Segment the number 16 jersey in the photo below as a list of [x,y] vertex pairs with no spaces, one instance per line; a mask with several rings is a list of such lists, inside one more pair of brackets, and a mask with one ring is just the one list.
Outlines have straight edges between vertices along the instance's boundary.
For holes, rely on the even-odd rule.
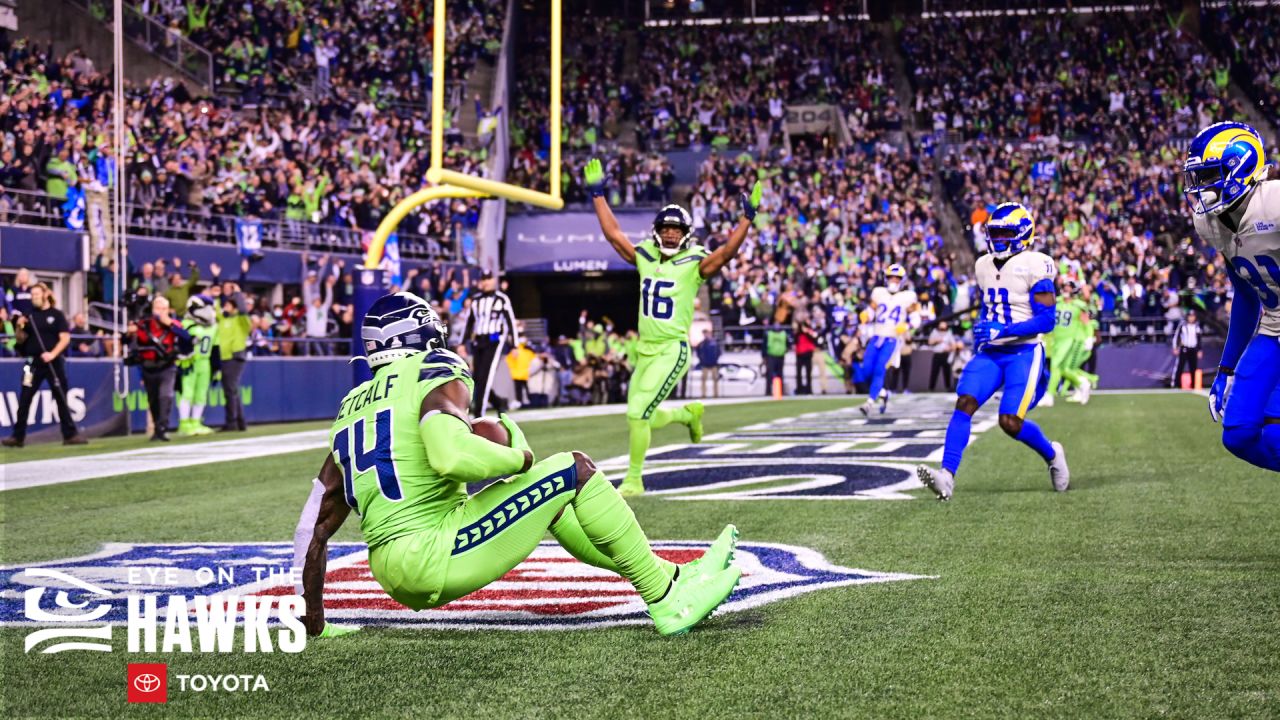
[[703,246],[693,244],[673,257],[664,260],[655,241],[648,239],[636,245],[636,264],[640,281],[640,302],[638,328],[639,341],[636,349],[643,354],[654,354],[673,342],[688,341],[693,318],[695,299],[704,280],[700,272],[700,262],[709,254]]
[[[1010,257],[1001,268],[996,265],[996,259],[991,253],[981,257],[976,261],[975,274],[981,295],[982,312],[981,319],[1007,326],[1032,319],[1033,313],[1031,300],[1034,295],[1043,292],[1056,293],[1054,283],[1056,268],[1052,259],[1043,253],[1032,251],[1024,251]],[[1001,346],[1030,345],[1039,342],[1041,336],[1031,337],[1014,337],[998,338],[991,344]]]
[[1260,184],[1243,202],[1245,206],[1237,232],[1232,232],[1219,217],[1207,215],[1194,215],[1194,227],[1199,235],[1223,254],[1230,266],[1228,270],[1244,280],[1259,297],[1263,309],[1258,329],[1259,335],[1280,336],[1280,181],[1267,181]]

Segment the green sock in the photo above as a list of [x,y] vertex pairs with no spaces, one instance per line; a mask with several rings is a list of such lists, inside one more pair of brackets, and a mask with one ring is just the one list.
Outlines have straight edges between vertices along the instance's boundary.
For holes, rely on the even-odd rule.
[[652,429],[658,429],[664,427],[672,422],[676,422],[685,425],[687,425],[692,422],[692,416],[688,409],[682,406],[681,408],[674,410],[669,410],[660,408],[655,410],[650,419],[649,424]]
[[[584,532],[571,505],[564,508],[559,519],[551,526],[550,531],[563,548],[573,557],[586,564],[621,574],[617,565],[594,545]],[[659,557],[660,562],[669,578],[674,576],[676,564]]]
[[593,545],[616,565],[618,573],[629,580],[646,603],[651,604],[664,597],[671,582],[671,578],[661,559],[651,549],[648,540],[630,508],[615,488],[606,479],[603,473],[597,472],[578,492],[571,503],[583,533]]
[[625,480],[632,481],[639,481],[642,476],[645,457],[650,445],[651,437],[650,421],[641,419],[629,419],[627,421],[629,429],[629,465]]

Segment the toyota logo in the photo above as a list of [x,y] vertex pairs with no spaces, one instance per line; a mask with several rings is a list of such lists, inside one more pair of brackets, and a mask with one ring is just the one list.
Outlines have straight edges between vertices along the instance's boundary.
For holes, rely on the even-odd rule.
[[160,678],[154,674],[140,674],[134,678],[133,685],[136,691],[146,693],[152,693],[159,689],[161,682]]

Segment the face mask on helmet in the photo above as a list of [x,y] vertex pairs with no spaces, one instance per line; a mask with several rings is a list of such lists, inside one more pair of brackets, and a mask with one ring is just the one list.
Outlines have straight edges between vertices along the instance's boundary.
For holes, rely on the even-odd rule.
[[[687,248],[693,236],[692,230],[691,219],[686,211],[678,205],[668,205],[660,210],[654,222],[651,235],[661,254],[665,257],[672,257]],[[664,235],[669,236],[664,241]]]
[[989,225],[986,229],[988,247],[991,253],[1001,259],[1010,257],[1014,254],[1025,249],[1025,242],[1019,238],[1022,232],[1019,228],[1006,226],[993,226]]

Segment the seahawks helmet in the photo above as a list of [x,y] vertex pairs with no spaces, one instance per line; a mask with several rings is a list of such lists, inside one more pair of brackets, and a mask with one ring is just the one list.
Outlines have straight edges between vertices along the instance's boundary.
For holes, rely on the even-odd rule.
[[186,305],[186,314],[198,324],[204,326],[213,326],[217,320],[215,305],[212,298],[202,294],[190,296]]
[[[680,206],[673,203],[662,208],[657,214],[654,220],[651,232],[652,237],[664,257],[672,257],[687,248],[693,238],[692,221],[690,214]],[[663,245],[659,231],[665,227],[676,227],[682,230],[683,234],[677,246],[670,248]]]
[[986,223],[985,230],[988,249],[997,259],[1004,259],[1030,248],[1035,236],[1035,228],[1031,213],[1026,207],[1018,203],[1006,202],[997,206]]
[[892,293],[896,293],[902,289],[904,281],[908,273],[903,266],[895,263],[889,266],[885,271],[886,283],[888,290]]
[[404,292],[384,295],[372,304],[364,318],[360,332],[370,367],[375,369],[405,357],[435,349],[446,347],[448,332],[447,328],[429,304],[417,296]]
[[1232,208],[1264,177],[1266,172],[1263,142],[1258,132],[1250,126],[1237,122],[1221,122],[1205,127],[1191,142],[1184,167],[1185,195],[1194,212],[1199,215],[1218,215]]

